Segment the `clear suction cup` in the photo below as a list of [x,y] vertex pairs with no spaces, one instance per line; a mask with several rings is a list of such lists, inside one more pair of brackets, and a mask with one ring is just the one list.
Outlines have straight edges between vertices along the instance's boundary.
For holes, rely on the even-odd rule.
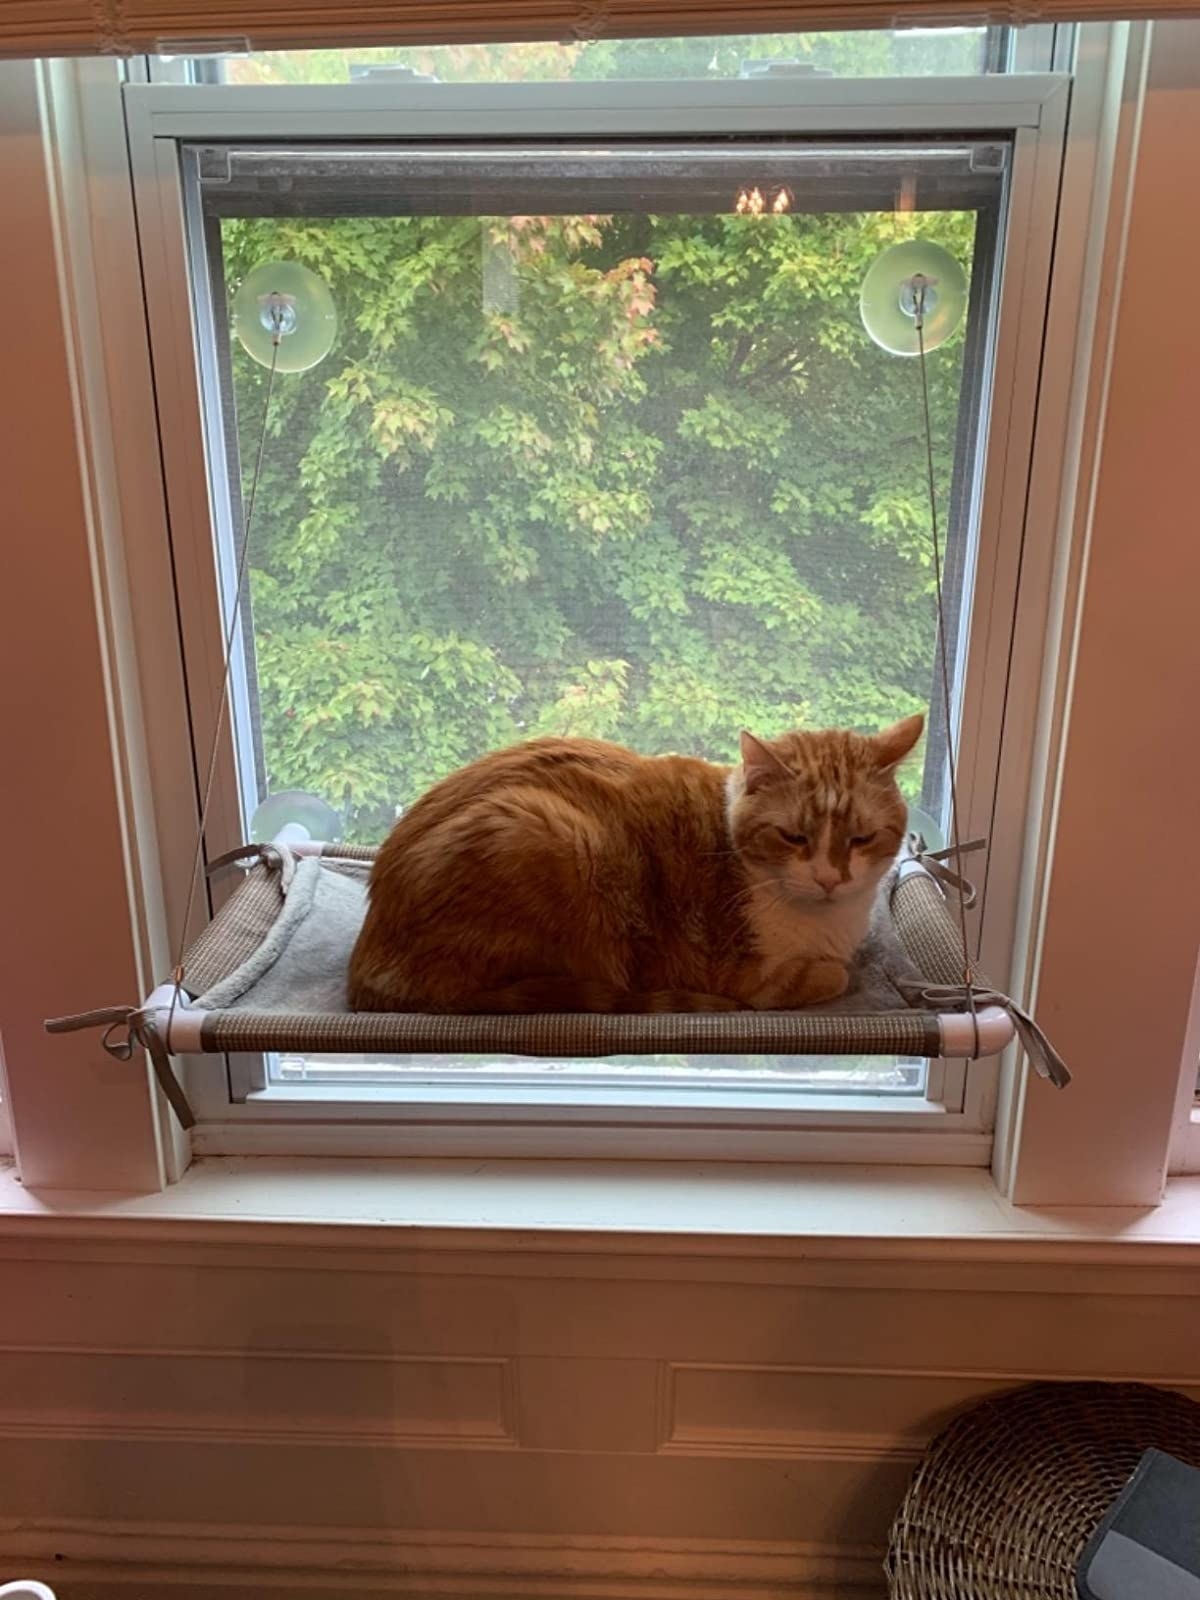
[[318,275],[298,262],[265,262],[248,273],[233,297],[231,320],[232,331],[250,356],[265,367],[272,364],[276,329],[280,337],[276,370],[282,372],[303,372],[315,366],[329,353],[337,334],[338,314],[329,288]]
[[290,837],[312,839],[330,843],[340,840],[342,832],[342,819],[338,812],[320,797],[299,790],[285,790],[269,796],[257,807],[250,824],[250,841],[256,843],[267,843],[278,838],[287,828]]
[[932,815],[916,806],[909,806],[906,827],[906,834],[919,836],[924,842],[926,849],[936,851],[945,848],[947,842],[940,824]]
[[917,327],[917,313],[923,299],[925,351],[930,352],[951,337],[965,317],[968,295],[967,278],[960,264],[945,248],[929,240],[911,240],[889,246],[876,259],[865,276],[859,298],[862,322],[871,339],[887,352],[901,356],[917,356],[920,352]]

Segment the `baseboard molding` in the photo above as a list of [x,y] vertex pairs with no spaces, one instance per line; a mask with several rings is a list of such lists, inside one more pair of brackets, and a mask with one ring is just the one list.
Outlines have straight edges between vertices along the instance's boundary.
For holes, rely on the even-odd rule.
[[0,1581],[17,1576],[40,1577],[74,1600],[169,1591],[181,1600],[226,1593],[247,1600],[287,1593],[315,1600],[338,1596],[419,1596],[450,1600],[752,1600],[881,1600],[885,1593],[881,1551],[796,1544],[480,1535],[434,1532],[381,1534],[376,1530],[66,1522],[0,1522]]

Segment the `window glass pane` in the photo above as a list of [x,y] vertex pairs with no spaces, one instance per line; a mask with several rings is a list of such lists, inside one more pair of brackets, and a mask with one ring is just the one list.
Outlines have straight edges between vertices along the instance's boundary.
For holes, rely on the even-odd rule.
[[[319,366],[277,376],[251,543],[246,739],[255,749],[247,803],[287,788],[319,794],[339,812],[345,839],[374,842],[430,783],[487,750],[539,733],[579,734],[730,761],[743,725],[770,736],[795,725],[875,728],[915,710],[932,710],[937,637],[918,363],[884,353],[863,332],[860,283],[879,252],[900,239],[932,240],[950,250],[972,282],[965,325],[928,359],[935,473],[947,547],[953,661],[969,577],[994,250],[1006,162],[1005,146],[845,146],[592,151],[499,148],[469,152],[195,150],[191,169],[205,218],[202,245],[218,308],[210,332],[231,472],[222,486],[235,528],[257,449],[268,373],[228,337],[225,302],[261,261],[300,261],[325,279],[338,310],[338,340]],[[924,1081],[919,1063],[779,1060],[661,1062],[662,1074],[914,1091]],[[941,814],[945,725],[935,713],[925,751],[901,779],[910,800]],[[347,1064],[275,1063],[281,1081],[345,1079]],[[642,1062],[545,1065],[570,1077],[648,1071]],[[369,1081],[431,1069],[425,1059],[379,1065]],[[763,195],[763,214],[738,213],[739,196]]]
[[248,85],[434,81],[447,83],[600,81],[618,79],[706,79],[770,75],[848,77],[968,75],[1004,69],[1008,57],[1009,29],[976,26],[844,32],[759,34],[699,37],[369,48],[266,52],[197,59],[160,58],[158,77]]
[[268,1058],[268,1082],[285,1088],[300,1085],[401,1087],[433,1082],[527,1084],[545,1088],[548,1084],[572,1084],[589,1088],[640,1085],[667,1089],[704,1088],[798,1089],[841,1094],[921,1094],[924,1088],[927,1063],[919,1058],[856,1057],[670,1056],[576,1060],[537,1060],[498,1056],[375,1056],[368,1061],[356,1056],[287,1054]]

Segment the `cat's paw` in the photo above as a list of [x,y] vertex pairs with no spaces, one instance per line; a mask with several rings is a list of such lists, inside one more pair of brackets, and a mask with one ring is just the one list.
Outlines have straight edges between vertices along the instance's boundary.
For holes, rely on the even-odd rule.
[[808,1006],[827,1003],[841,997],[849,987],[849,970],[844,963],[831,959],[823,959],[808,963],[793,1003],[798,1006]]
[[753,1003],[757,1009],[793,1009],[827,1003],[840,997],[849,987],[849,972],[845,963],[829,958],[795,960],[773,974],[754,996]]

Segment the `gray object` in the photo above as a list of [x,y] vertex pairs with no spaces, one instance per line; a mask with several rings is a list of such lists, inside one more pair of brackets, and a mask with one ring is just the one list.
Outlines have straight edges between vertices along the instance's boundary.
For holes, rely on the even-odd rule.
[[1163,1451],[1152,1448],[1145,1451],[1134,1473],[1084,1549],[1075,1578],[1080,1600],[1200,1600],[1200,1471]]
[[794,59],[758,58],[747,58],[742,61],[739,74],[742,79],[772,77],[820,77],[829,78],[835,76],[833,69]]
[[424,73],[401,63],[366,63],[350,62],[349,67],[349,76],[352,83],[379,84],[415,83],[434,84],[440,82],[435,75]]

